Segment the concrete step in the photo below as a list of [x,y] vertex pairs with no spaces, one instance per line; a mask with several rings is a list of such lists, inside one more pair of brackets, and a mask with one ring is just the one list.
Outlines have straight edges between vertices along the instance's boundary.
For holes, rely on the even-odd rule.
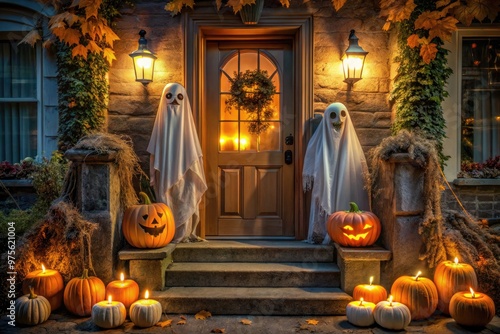
[[194,314],[202,310],[208,311],[213,314],[238,315],[345,315],[345,307],[353,298],[338,288],[300,288],[294,287],[272,288],[240,287],[175,287],[162,291],[154,291],[151,297],[161,302],[165,313]]
[[302,262],[307,263],[330,262],[334,262],[334,249],[333,245],[316,245],[298,241],[276,241],[254,240],[209,240],[208,242],[186,243],[178,244],[172,255],[174,262]]
[[340,287],[340,271],[338,267],[335,263],[262,263],[223,262],[219,263],[208,262],[204,263],[200,262],[174,262],[168,268],[166,272],[165,287],[179,287],[183,286],[200,287],[293,287]]

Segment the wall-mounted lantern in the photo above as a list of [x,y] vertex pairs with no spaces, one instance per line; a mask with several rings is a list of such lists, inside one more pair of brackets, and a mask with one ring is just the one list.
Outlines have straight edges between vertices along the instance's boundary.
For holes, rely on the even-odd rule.
[[136,81],[140,82],[145,85],[153,81],[154,67],[154,63],[157,58],[154,53],[150,51],[147,47],[147,40],[145,37],[146,31],[140,29],[139,33],[140,37],[138,41],[139,45],[138,49],[130,54],[129,55],[133,59],[135,74]]
[[344,56],[342,57],[344,76],[344,82],[348,83],[349,86],[351,86],[356,82],[362,79],[362,74],[366,55],[369,54],[363,48],[358,45],[358,39],[355,35],[355,30],[351,30],[349,37],[349,45],[345,52]]

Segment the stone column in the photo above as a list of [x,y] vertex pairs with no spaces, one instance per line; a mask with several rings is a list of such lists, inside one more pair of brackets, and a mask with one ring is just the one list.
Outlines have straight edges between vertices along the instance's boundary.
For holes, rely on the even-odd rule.
[[85,219],[97,223],[99,227],[92,236],[91,259],[97,276],[107,283],[115,278],[114,271],[118,263],[118,251],[123,247],[123,239],[121,231],[122,210],[120,202],[120,183],[115,162],[116,152],[101,154],[87,150],[68,150],[65,155],[77,168],[76,201],[75,205],[80,211]]
[[414,163],[406,153],[392,154],[390,160],[380,162],[380,167],[379,177],[376,184],[376,188],[372,192],[372,210],[380,219],[382,226],[381,239],[384,247],[392,252],[392,259],[382,267],[381,282],[386,288],[390,288],[395,279],[403,275],[414,276],[420,270],[423,276],[430,278],[430,273],[425,262],[419,260],[419,253],[422,243],[418,230],[421,221],[424,208],[424,200],[423,187],[425,170]]

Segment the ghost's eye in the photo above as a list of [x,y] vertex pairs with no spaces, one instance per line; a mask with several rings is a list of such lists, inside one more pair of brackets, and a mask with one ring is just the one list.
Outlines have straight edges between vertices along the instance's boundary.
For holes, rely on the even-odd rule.
[[173,98],[172,97],[172,92],[171,94],[170,92],[166,94],[166,98],[169,99]]
[[179,93],[177,96],[178,101],[179,100],[183,100],[184,96],[183,98],[183,94]]
[[332,119],[335,119],[337,116],[338,115],[334,112],[333,111],[330,115],[331,120]]
[[341,116],[344,117],[346,116],[346,111],[344,110],[341,111]]
[[148,216],[147,214],[146,214],[141,217],[145,220],[147,220]]

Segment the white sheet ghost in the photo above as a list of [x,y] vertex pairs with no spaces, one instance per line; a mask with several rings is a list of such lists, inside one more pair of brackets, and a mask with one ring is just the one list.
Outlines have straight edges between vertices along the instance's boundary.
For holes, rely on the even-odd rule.
[[151,154],[150,161],[150,181],[155,191],[158,201],[167,204],[172,210],[176,227],[173,243],[200,240],[196,235],[196,228],[199,222],[199,204],[203,195],[207,188],[203,167],[202,153],[188,97],[183,86],[177,83],[168,83],[163,90],[151,137],[147,150]]
[[342,210],[349,210],[349,202],[356,202],[361,210],[369,210],[369,200],[367,192],[364,187],[363,173],[367,171],[367,166],[365,156],[356,134],[347,109],[342,103],[332,103],[326,109],[318,128],[309,141],[305,156],[303,171],[303,191],[312,190],[310,214],[307,242],[314,243],[327,243],[331,240],[326,231],[326,221],[331,213]]

